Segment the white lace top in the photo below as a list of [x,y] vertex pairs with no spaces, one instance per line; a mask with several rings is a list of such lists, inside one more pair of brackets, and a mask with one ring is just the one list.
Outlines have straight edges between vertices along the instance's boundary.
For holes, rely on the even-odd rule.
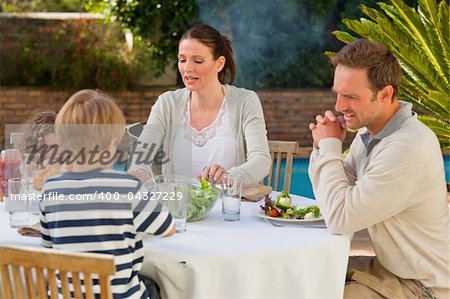
[[176,133],[172,150],[172,154],[173,170],[175,174],[180,174],[192,177],[195,177],[201,173],[205,166],[217,164],[227,169],[237,166],[237,138],[232,126],[227,107],[227,100],[224,98],[222,105],[216,118],[212,124],[200,131],[190,126],[190,100],[187,104],[184,113],[183,124]]

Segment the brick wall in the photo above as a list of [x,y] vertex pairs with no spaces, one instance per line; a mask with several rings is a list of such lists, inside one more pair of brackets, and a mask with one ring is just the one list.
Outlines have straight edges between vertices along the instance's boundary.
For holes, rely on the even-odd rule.
[[307,125],[314,120],[317,114],[322,113],[326,110],[333,109],[335,98],[333,94],[327,89],[304,89],[302,90],[286,90],[260,91],[258,94],[262,102],[267,126],[269,139],[278,140],[289,140],[298,141],[300,146],[309,147],[312,143],[311,135]]
[[[269,139],[278,140],[289,140],[298,141],[301,146],[307,147],[311,146],[311,139],[308,125],[316,115],[328,109],[332,109],[334,105],[334,97],[328,90],[316,89],[305,89],[303,90],[263,90],[257,92],[263,105],[268,132]],[[0,132],[1,148],[5,143],[5,124],[18,124],[25,123],[28,118],[38,111],[52,109],[57,111],[71,95],[73,91],[50,91],[45,89],[27,88],[0,88],[0,121],[1,125]],[[128,123],[141,122],[146,121],[151,107],[154,103],[158,95],[168,89],[165,88],[153,88],[148,90],[138,91],[114,92],[108,93],[115,98],[124,112]]]

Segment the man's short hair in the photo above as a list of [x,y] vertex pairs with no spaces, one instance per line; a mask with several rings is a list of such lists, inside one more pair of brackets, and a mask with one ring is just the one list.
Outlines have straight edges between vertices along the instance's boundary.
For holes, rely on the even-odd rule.
[[359,69],[366,69],[371,88],[375,93],[382,89],[389,84],[394,88],[393,99],[396,98],[400,84],[402,80],[402,74],[400,64],[389,49],[384,45],[374,41],[366,39],[359,39],[345,46],[330,59],[334,67],[341,65],[352,68]]

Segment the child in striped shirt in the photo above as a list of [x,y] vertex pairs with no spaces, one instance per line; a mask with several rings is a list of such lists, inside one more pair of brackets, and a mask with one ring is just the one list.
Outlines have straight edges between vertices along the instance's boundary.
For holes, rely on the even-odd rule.
[[161,211],[161,206],[155,201],[145,200],[139,195],[142,185],[138,179],[125,173],[111,169],[117,145],[123,136],[125,122],[123,113],[114,101],[106,95],[94,90],[81,90],[73,95],[65,104],[57,115],[55,129],[62,148],[61,159],[73,165],[73,171],[64,173],[59,176],[51,178],[44,184],[43,197],[40,205],[41,213],[41,236],[43,246],[63,250],[101,253],[115,255],[116,273],[111,279],[111,287],[115,298],[150,298],[145,286],[138,276],[144,257],[142,238],[145,234],[169,236],[176,230],[170,213]]

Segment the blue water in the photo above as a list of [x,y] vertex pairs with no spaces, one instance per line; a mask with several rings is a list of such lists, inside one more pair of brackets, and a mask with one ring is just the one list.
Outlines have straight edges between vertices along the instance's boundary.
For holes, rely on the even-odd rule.
[[445,172],[446,182],[449,183],[450,183],[450,156],[444,156],[444,164]]
[[[312,190],[312,186],[307,171],[309,162],[309,158],[298,158],[294,159],[290,193],[300,195],[311,198],[315,198]],[[444,162],[445,174],[447,183],[450,183],[450,156],[444,156]],[[283,160],[280,177],[282,178],[278,191],[281,191],[284,182],[284,178],[285,160]]]
[[[293,162],[290,193],[299,195],[314,199],[315,199],[312,188],[311,182],[308,175],[308,171],[309,159],[307,158],[296,158]],[[284,182],[285,160],[283,160],[282,163],[280,173],[281,180],[278,186],[278,190],[274,191],[282,191],[283,186]],[[277,167],[275,162],[274,169]]]

